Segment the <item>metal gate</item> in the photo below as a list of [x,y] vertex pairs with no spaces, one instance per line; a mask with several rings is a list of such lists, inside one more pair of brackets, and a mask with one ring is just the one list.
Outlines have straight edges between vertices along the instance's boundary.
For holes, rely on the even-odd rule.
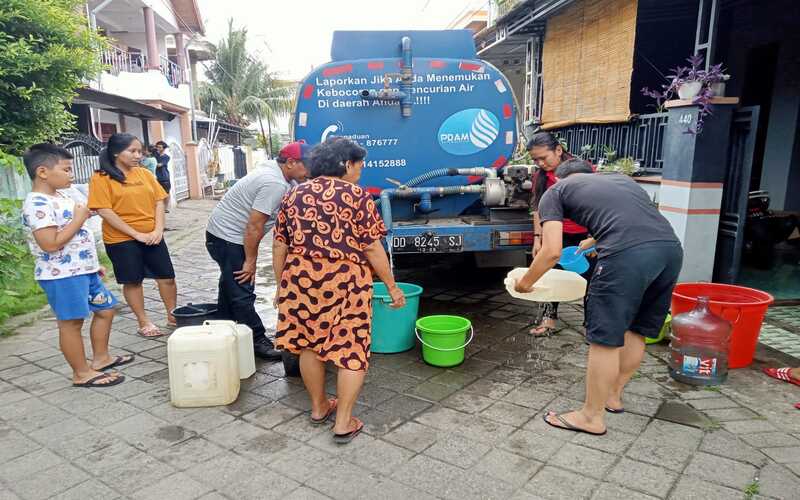
[[179,145],[173,142],[169,145],[170,153],[170,164],[173,176],[176,201],[181,201],[189,198],[189,187],[185,153]]
[[246,154],[240,147],[237,146],[233,148],[234,162],[234,172],[236,179],[241,179],[247,175]]
[[74,183],[79,184],[87,184],[95,171],[99,170],[99,153],[105,145],[93,137],[86,134],[71,134],[62,138],[62,146],[69,151],[74,156],[73,165]]
[[759,106],[741,108],[734,112],[728,154],[728,166],[724,186],[714,274],[714,282],[733,283],[737,280],[740,269],[747,211],[748,196],[759,115]]

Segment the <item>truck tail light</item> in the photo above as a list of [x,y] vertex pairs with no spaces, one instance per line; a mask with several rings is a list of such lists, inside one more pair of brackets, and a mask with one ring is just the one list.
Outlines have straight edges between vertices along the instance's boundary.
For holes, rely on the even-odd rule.
[[498,244],[501,246],[524,245],[532,245],[534,240],[534,231],[517,231],[511,232],[501,231],[498,232],[499,240]]

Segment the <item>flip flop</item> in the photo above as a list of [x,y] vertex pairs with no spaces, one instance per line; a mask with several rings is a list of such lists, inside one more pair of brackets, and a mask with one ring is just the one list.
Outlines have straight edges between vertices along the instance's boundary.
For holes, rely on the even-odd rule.
[[121,375],[106,383],[98,383],[100,380],[113,378],[108,374],[102,373],[82,383],[73,383],[74,387],[100,388],[109,387],[122,383],[125,379],[125,377]]
[[121,355],[115,356],[114,361],[107,365],[103,367],[95,369],[98,371],[103,371],[108,370],[112,368],[122,366],[132,362],[135,360],[135,355],[131,354],[132,355]]
[[156,325],[152,324],[147,326],[143,327],[137,329],[137,334],[145,338],[154,338],[161,337],[165,335]]
[[335,397],[328,400],[329,404],[329,408],[325,415],[321,418],[317,418],[311,417],[310,420],[313,425],[321,425],[327,422],[331,416],[335,413],[338,405],[338,401]]
[[364,423],[356,417],[352,417],[351,421],[355,421],[357,425],[355,429],[347,433],[341,434],[334,433],[333,439],[336,444],[346,444],[350,442],[362,431],[364,427]]
[[762,371],[767,375],[772,378],[800,386],[800,379],[795,378],[791,376],[791,367],[783,367],[781,368],[764,368]]
[[[572,431],[573,432],[584,433],[597,436],[601,436],[605,435],[608,431],[604,431],[600,433],[594,432],[574,426],[564,419],[562,415],[551,411],[548,411],[543,417],[544,422],[552,427],[559,429]],[[552,423],[546,418],[551,415],[555,416],[557,420],[563,424],[563,426]]]
[[625,412],[625,410],[624,408],[620,408],[616,409],[615,408],[605,407],[605,411],[609,413],[616,414],[621,414]]

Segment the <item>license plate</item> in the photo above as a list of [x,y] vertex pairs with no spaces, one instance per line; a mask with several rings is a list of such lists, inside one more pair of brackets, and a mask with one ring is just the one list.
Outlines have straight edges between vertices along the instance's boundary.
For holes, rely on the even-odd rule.
[[440,253],[463,252],[463,235],[440,235],[430,232],[421,234],[412,236],[393,236],[392,249],[394,253]]

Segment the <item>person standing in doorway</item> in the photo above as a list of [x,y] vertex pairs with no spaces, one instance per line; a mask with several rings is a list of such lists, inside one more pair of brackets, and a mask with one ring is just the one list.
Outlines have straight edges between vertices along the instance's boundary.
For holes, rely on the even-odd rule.
[[103,239],[107,253],[113,265],[116,281],[123,286],[123,295],[136,316],[138,323],[138,334],[147,338],[165,335],[149,318],[144,305],[143,279],[154,278],[166,310],[167,327],[176,326],[173,311],[176,307],[177,293],[174,270],[166,243],[163,238],[165,219],[165,199],[169,196],[152,175],[141,166],[142,144],[136,136],[124,133],[111,135],[106,146],[99,154],[100,170],[94,174],[89,183],[88,207],[98,213],[103,220]]
[[546,424],[562,429],[596,435],[606,434],[605,413],[623,413],[623,389],[638,368],[645,353],[645,337],[657,338],[668,313],[672,292],[682,266],[683,254],[680,242],[669,223],[652,203],[646,192],[628,176],[617,174],[592,174],[589,166],[581,160],[568,160],[557,169],[556,174],[560,180],[544,194],[539,204],[539,216],[543,230],[542,247],[524,277],[516,283],[515,289],[522,293],[531,291],[535,283],[558,262],[562,249],[564,219],[568,218],[588,228],[593,237],[581,244],[584,249],[595,245],[599,256],[595,272],[589,288],[586,315],[587,328],[586,337],[590,344],[586,375],[586,398],[582,409],[561,414],[550,411],[543,416]]
[[273,343],[265,336],[265,327],[255,308],[255,278],[259,245],[267,231],[275,224],[275,218],[282,199],[293,184],[304,181],[308,175],[306,163],[311,147],[305,143],[295,142],[282,147],[275,163],[259,167],[235,183],[213,210],[209,218],[206,235],[206,246],[209,254],[220,267],[220,275],[218,289],[218,316],[244,324],[252,329],[256,357],[267,360],[279,360],[282,354],[274,348]]
[[171,190],[171,184],[169,168],[170,157],[167,152],[169,146],[163,141],[158,141],[155,145],[155,151],[154,156],[157,164],[155,172],[157,181],[161,185],[165,192],[169,195]]

